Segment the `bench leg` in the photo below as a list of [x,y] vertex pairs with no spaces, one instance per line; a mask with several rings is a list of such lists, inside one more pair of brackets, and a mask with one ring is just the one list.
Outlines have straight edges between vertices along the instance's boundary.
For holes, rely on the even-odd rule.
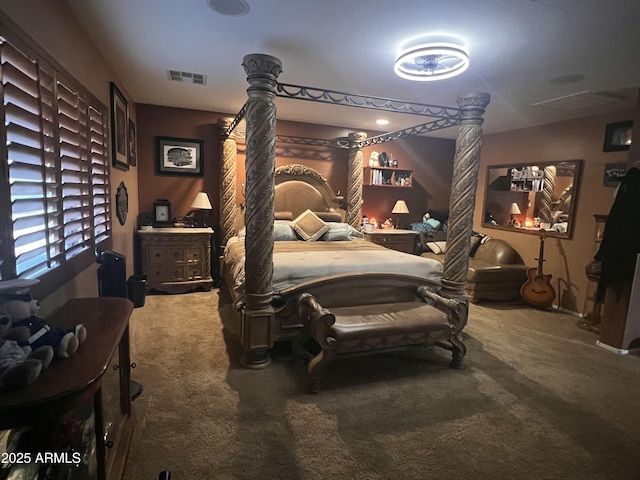
[[326,364],[330,362],[335,356],[335,350],[323,350],[310,361],[308,367],[308,383],[307,388],[310,393],[319,393],[321,386],[321,378],[322,370]]
[[450,339],[452,347],[452,360],[450,364],[451,367],[457,369],[464,369],[464,357],[466,353],[466,347],[462,341],[455,335],[451,335]]

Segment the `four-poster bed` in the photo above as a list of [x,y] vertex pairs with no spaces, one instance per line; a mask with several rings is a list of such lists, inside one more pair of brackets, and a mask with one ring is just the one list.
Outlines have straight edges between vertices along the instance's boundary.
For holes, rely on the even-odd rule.
[[[297,332],[301,326],[296,310],[297,301],[302,293],[311,293],[325,308],[412,301],[417,300],[416,288],[427,285],[442,298],[458,300],[465,304],[464,286],[468,267],[469,242],[471,233],[481,138],[482,115],[489,102],[489,94],[472,94],[458,99],[458,108],[418,104],[278,83],[277,78],[283,69],[279,59],[265,54],[251,54],[244,57],[243,66],[247,74],[249,99],[234,120],[223,119],[219,123],[222,133],[221,190],[220,204],[222,244],[227,243],[235,234],[236,218],[235,185],[236,151],[234,130],[242,119],[246,119],[246,195],[244,257],[244,286],[238,305],[241,316],[242,365],[251,368],[262,368],[270,364],[269,350],[287,327]],[[361,217],[363,170],[362,147],[458,125],[451,195],[449,205],[450,214],[444,270],[440,281],[402,273],[358,272],[341,273],[311,280],[274,292],[274,218],[276,203],[275,147],[276,143],[276,111],[274,101],[276,96],[413,114],[430,117],[432,121],[410,128],[367,139],[363,132],[350,133],[348,142],[327,141],[326,145],[349,149],[348,179],[346,205],[343,217],[350,226],[357,227]],[[328,211],[338,211],[342,199],[330,198],[333,192],[328,190],[323,193],[318,189],[318,194],[334,203],[324,204]],[[466,322],[466,315],[457,308],[454,335],[458,337]],[[229,270],[225,264],[223,270],[227,284]],[[284,200],[287,209],[295,202]],[[297,199],[307,197],[292,195]]]

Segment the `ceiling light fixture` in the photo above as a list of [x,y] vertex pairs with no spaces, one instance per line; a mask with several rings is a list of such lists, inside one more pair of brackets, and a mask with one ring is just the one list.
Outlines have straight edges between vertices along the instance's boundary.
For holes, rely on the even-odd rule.
[[443,42],[435,42],[411,46],[401,51],[395,60],[394,67],[395,73],[402,78],[417,81],[435,81],[454,77],[464,72],[469,67],[469,56],[466,50],[461,46],[453,43]]
[[377,125],[387,125],[389,124],[389,120],[381,118],[379,119],[377,119],[376,122]]
[[207,3],[210,8],[216,12],[222,15],[229,16],[243,16],[249,13],[250,7],[246,0],[207,0]]

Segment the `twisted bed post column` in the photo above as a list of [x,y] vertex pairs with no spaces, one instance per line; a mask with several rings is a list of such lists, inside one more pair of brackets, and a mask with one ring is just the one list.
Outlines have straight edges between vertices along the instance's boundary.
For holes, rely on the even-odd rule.
[[[442,290],[443,295],[453,298],[466,298],[464,291],[469,264],[470,238],[472,232],[479,164],[483,120],[482,116],[490,100],[490,95],[485,93],[471,93],[466,96],[458,98],[457,102],[461,112],[461,122],[456,141],[456,145],[451,192],[449,207],[449,218],[447,236],[447,248],[445,256]],[[466,324],[466,317],[461,325]]]
[[553,193],[555,188],[556,174],[556,166],[546,166],[544,169],[543,184],[543,188],[541,200],[541,205],[539,215],[541,223],[546,223],[549,227],[552,222],[553,200]]
[[237,209],[236,204],[236,169],[237,152],[236,135],[235,131],[228,133],[228,129],[233,122],[233,118],[218,118],[218,126],[220,130],[221,142],[220,201],[220,215],[221,237],[221,245],[226,245],[228,240],[237,233],[235,230]]
[[244,57],[243,64],[249,85],[247,91],[249,99],[246,104],[246,206],[245,221],[246,227],[245,250],[245,294],[246,306],[242,309],[241,324],[241,339],[243,348],[242,365],[249,368],[264,368],[270,364],[269,350],[273,343],[272,333],[275,320],[274,310],[271,305],[273,293],[273,238],[275,154],[276,132],[276,108],[274,103],[277,79],[282,70],[281,61],[275,57],[263,54],[251,54]]
[[352,226],[358,228],[360,221],[362,207],[363,163],[363,153],[359,144],[367,138],[367,134],[363,132],[353,132],[348,135],[350,145],[349,152],[348,175],[347,198],[347,215],[346,222]]

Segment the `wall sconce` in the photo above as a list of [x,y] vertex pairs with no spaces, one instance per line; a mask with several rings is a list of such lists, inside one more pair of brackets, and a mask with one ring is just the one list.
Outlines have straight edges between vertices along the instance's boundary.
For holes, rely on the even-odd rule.
[[404,200],[397,200],[392,210],[392,214],[397,214],[396,228],[401,228],[400,219],[401,214],[405,214],[409,213],[408,207],[407,206]]

